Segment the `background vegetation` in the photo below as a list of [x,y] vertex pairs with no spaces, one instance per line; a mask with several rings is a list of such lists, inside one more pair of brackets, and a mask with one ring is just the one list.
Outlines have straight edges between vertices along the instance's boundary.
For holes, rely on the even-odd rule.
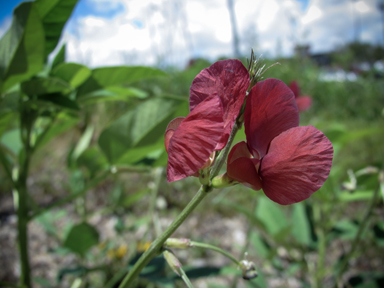
[[[166,183],[165,170],[167,156],[163,146],[163,134],[169,121],[175,117],[187,115],[189,87],[196,75],[211,64],[203,59],[194,59],[183,71],[167,67],[165,71],[149,67],[104,67],[92,69],[80,64],[65,62],[65,44],[50,64],[47,59],[58,43],[62,29],[77,1],[28,1],[15,9],[13,25],[0,41],[0,136],[1,258],[0,286],[13,287],[20,285],[39,287],[116,287],[137,258],[192,198],[199,185],[197,179],[191,178],[170,184]],[[382,48],[353,43],[330,55],[330,65],[320,67],[310,58],[301,58],[265,60],[266,67],[277,61],[281,64],[269,70],[265,76],[280,79],[288,84],[294,80],[299,83],[303,95],[310,95],[314,101],[311,108],[301,114],[301,125],[312,125],[324,132],[334,145],[335,153],[331,174],[325,185],[308,200],[288,207],[279,206],[265,197],[261,191],[255,192],[239,185],[211,193],[174,236],[219,246],[241,259],[246,256],[255,263],[260,276],[250,281],[241,280],[241,272],[227,259],[211,251],[196,249],[175,251],[196,287],[382,287],[384,280],[383,268],[384,242],[384,174],[383,170],[384,150],[384,74],[371,63],[384,58]],[[164,259],[158,256],[141,274],[137,287],[183,287],[183,282],[167,267]],[[358,74],[355,80],[332,81],[336,72],[352,70]],[[364,62],[370,63],[368,70],[354,69]],[[245,137],[240,130],[236,143]]]

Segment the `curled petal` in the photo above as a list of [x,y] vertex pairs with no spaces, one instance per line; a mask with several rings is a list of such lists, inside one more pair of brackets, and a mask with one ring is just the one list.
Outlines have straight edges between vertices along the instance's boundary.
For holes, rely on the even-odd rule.
[[312,104],[312,98],[309,96],[300,96],[296,98],[296,103],[298,107],[299,111],[304,111],[309,109]]
[[168,153],[168,150],[169,142],[172,137],[174,133],[177,128],[185,118],[186,117],[178,117],[172,120],[171,120],[166,129],[165,134],[165,148]]
[[280,204],[285,205],[299,202],[308,198],[323,185],[329,175],[332,163],[333,153],[332,143],[328,139],[323,133],[312,126],[305,126],[303,127],[294,127],[282,133],[272,140],[268,153],[262,160],[259,173],[262,179],[262,183],[264,192],[270,199]]
[[292,91],[294,93],[295,97],[298,97],[300,94],[300,89],[298,83],[296,81],[292,81],[289,85],[289,87]]
[[299,114],[293,93],[282,81],[275,79],[268,79],[257,83],[253,88],[248,96],[244,116],[245,132],[249,148],[253,154],[257,153],[261,159],[267,152],[268,146],[272,139],[284,131],[299,125]]
[[231,150],[228,156],[227,173],[229,177],[245,185],[246,186],[255,190],[260,190],[262,186],[260,178],[258,174],[257,169],[259,163],[258,159],[251,158],[252,156],[249,151],[246,143],[244,141],[235,145]]
[[207,161],[214,150],[224,130],[222,104],[218,96],[211,96],[199,104],[180,124],[174,132],[169,142],[168,149],[168,155],[167,178],[168,182],[179,180],[192,175],[197,172]]
[[241,62],[241,61],[234,59],[219,61],[207,68],[201,71],[195,78],[190,88],[190,111],[192,111],[203,101],[208,97],[212,95],[216,95],[219,96],[222,102],[224,114],[223,118],[225,130],[223,136],[215,150],[221,150],[227,143],[231,130],[243,104],[249,84],[249,74],[247,70]]

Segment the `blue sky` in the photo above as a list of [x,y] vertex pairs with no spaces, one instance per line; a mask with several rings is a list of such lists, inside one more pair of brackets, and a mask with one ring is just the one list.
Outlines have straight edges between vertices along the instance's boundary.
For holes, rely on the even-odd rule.
[[[231,26],[226,0],[80,0],[64,31],[61,41],[67,43],[68,61],[77,62],[92,66],[117,65],[140,65],[167,64],[182,66],[191,58],[202,57],[214,60],[216,56],[233,56]],[[360,41],[376,44],[383,44],[381,16],[377,8],[377,0],[246,0],[234,0],[241,53],[247,56],[251,48],[266,57],[291,56],[295,45],[301,44],[310,45],[312,53],[327,52],[353,40],[356,35],[355,24],[359,23],[358,37]],[[0,37],[4,34],[10,23],[12,11],[22,0],[0,0]]]

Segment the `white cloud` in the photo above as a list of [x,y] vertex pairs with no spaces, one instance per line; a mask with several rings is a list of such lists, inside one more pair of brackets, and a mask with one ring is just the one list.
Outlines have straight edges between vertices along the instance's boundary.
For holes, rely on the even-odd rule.
[[[72,20],[64,38],[67,42],[69,60],[84,63],[93,67],[105,65],[139,65],[168,64],[182,66],[192,57],[203,57],[213,60],[220,56],[231,56],[233,52],[232,41],[232,29],[226,0],[190,0],[186,1],[168,0],[87,0],[90,4],[93,3],[101,9],[107,5],[123,5],[126,9],[111,19],[89,16]],[[255,48],[255,52],[264,56],[291,55],[296,44],[310,44],[313,52],[327,51],[354,38],[354,15],[358,15],[360,23],[360,39],[377,43],[381,37],[380,26],[380,15],[375,7],[375,0],[367,0],[356,2],[354,8],[349,0],[311,0],[307,10],[303,13],[297,0],[235,0],[234,4],[241,49],[244,55],[249,56],[250,48]]]

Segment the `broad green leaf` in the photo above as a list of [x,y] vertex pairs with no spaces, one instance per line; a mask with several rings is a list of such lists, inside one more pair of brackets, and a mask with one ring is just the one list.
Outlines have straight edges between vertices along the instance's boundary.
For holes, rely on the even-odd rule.
[[42,22],[37,10],[33,2],[23,2],[14,11],[13,21],[11,27],[0,41],[0,91],[5,91],[17,83],[29,78],[38,72],[43,68],[44,61],[45,37]]
[[113,86],[123,85],[132,83],[141,80],[156,77],[162,76],[166,76],[167,74],[161,70],[149,67],[137,66],[128,67],[124,66],[117,66],[115,67],[107,67],[97,68],[92,71],[92,76],[84,83],[79,87],[78,93],[78,97],[82,97],[95,91],[104,89]]
[[104,170],[108,166],[108,162],[103,153],[96,147],[90,147],[81,154],[77,159],[77,165],[80,166],[85,166],[89,171],[91,176],[89,177],[93,178],[96,174],[97,173]]
[[0,137],[6,131],[8,127],[10,122],[15,115],[16,114],[10,111],[6,111],[8,112],[0,112]]
[[75,110],[80,110],[80,108],[76,102],[72,100],[67,97],[62,95],[59,93],[54,93],[50,94],[46,94],[38,97],[38,100],[47,102],[52,104],[60,108],[63,108]]
[[256,213],[257,218],[261,220],[265,225],[267,229],[270,234],[275,235],[288,226],[287,218],[280,208],[280,206],[269,199],[265,197],[260,197],[257,204]]
[[131,152],[127,150],[135,148],[137,153],[142,153],[146,155],[151,152],[158,149],[163,137],[164,132],[169,122],[174,118],[178,116],[183,116],[188,110],[188,103],[183,99],[176,99],[159,97],[147,101],[125,114],[116,121],[101,133],[98,141],[99,145],[111,164],[121,163],[120,159],[125,154]]
[[91,70],[87,67],[80,64],[74,63],[63,63],[59,65],[52,71],[52,75],[61,79],[68,83],[74,88],[75,88],[82,84],[91,74]]
[[91,142],[94,130],[94,127],[89,125],[79,140],[72,154],[72,156],[75,160],[76,159],[87,149]]
[[98,244],[99,240],[99,234],[97,230],[92,226],[85,222],[76,225],[72,227],[67,236],[64,242],[63,246],[68,248],[74,252],[82,256],[94,245]]
[[350,240],[355,238],[358,230],[358,225],[355,223],[351,221],[347,220],[342,220],[338,222],[337,222],[334,228],[341,231],[342,234],[338,237],[342,239],[346,239]]
[[44,52],[45,58],[54,50],[57,45],[61,35],[63,29],[65,24],[69,18],[78,0],[36,0],[36,7],[42,21],[44,27],[45,35],[45,48]]
[[310,225],[305,209],[305,205],[301,202],[293,205],[292,218],[292,233],[298,242],[304,245],[309,246],[311,243],[311,234]]
[[263,259],[267,259],[270,251],[269,247],[266,244],[262,239],[257,233],[252,232],[250,236],[250,241],[254,247],[255,250],[257,254],[254,256],[265,258]]
[[46,133],[39,135],[37,140],[38,144],[38,148],[42,147],[43,146],[53,138],[58,135],[68,130],[73,127],[77,122],[78,124],[78,119],[74,117],[69,116],[68,114],[63,112],[58,115],[57,119],[53,125],[48,129]]
[[51,77],[44,78],[42,77],[38,77],[21,83],[21,90],[26,94],[30,96],[38,95],[42,95],[54,93],[59,93],[66,94],[71,91],[71,86],[66,82],[59,78]]
[[66,44],[63,44],[59,51],[58,52],[55,56],[55,58],[54,58],[51,66],[51,70],[52,70],[58,66],[60,64],[64,63],[66,58]]
[[18,129],[13,129],[15,130],[11,130],[4,133],[1,138],[1,143],[10,151],[15,155],[18,156],[20,151],[23,147],[23,145],[20,134],[20,130]]
[[100,102],[111,101],[116,101],[120,100],[123,101],[127,101],[131,97],[135,97],[141,99],[147,98],[149,94],[144,91],[133,87],[128,88],[119,86],[111,86],[106,89],[98,90],[87,95],[79,98],[79,102],[86,104],[92,104]]

